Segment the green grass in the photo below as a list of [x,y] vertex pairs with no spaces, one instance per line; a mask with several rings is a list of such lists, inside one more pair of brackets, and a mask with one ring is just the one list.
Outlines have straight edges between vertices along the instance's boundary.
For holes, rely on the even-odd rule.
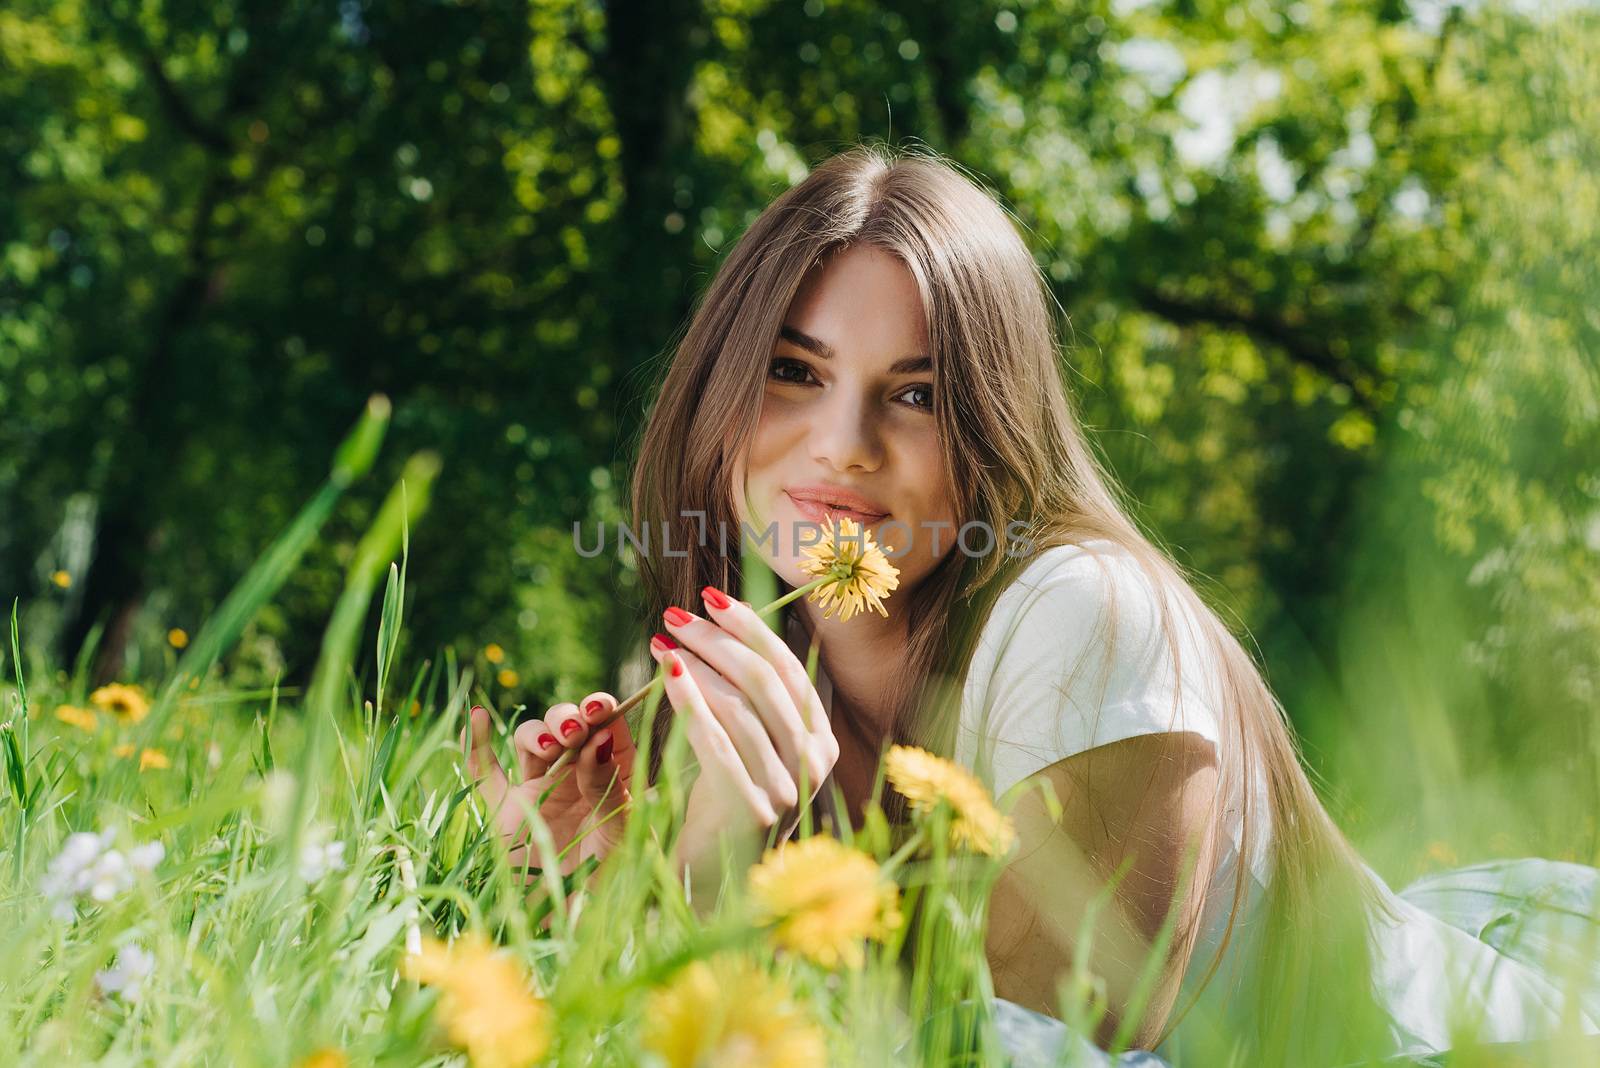
[[[732,947],[783,979],[826,1038],[831,1062],[844,1065],[1000,1063],[994,1035],[947,1010],[990,992],[980,938],[992,866],[958,865],[939,848],[896,867],[908,923],[857,970],[832,971],[775,951],[767,932],[752,923],[740,880],[730,880],[720,901],[689,904],[663,856],[676,830],[689,761],[681,730],[670,738],[662,781],[645,791],[641,775],[626,839],[611,864],[562,884],[544,836],[544,872],[530,885],[511,866],[466,777],[458,737],[467,707],[488,701],[473,664],[400,659],[409,527],[423,515],[438,461],[415,456],[356,553],[306,695],[233,688],[215,667],[252,615],[272,598],[342,492],[366,471],[381,439],[388,405],[374,402],[323,488],[161,679],[147,719],[85,731],[56,719],[58,706],[87,704],[82,671],[25,670],[14,605],[3,717],[0,906],[0,1063],[293,1065],[328,1047],[363,1065],[445,1064],[458,1057],[443,1039],[436,992],[399,977],[402,962],[425,938],[481,929],[508,948],[552,1010],[554,1063],[635,1065],[647,1061],[641,1042],[646,999],[684,963]],[[40,887],[71,832],[112,831],[121,850],[160,841],[165,855],[101,901],[81,901],[68,920]],[[152,965],[136,999],[106,994],[98,977],[130,943],[149,953]],[[1092,962],[1080,960],[1062,988],[1079,994],[1062,1009],[1084,1032],[1094,1029]],[[1506,773],[1480,808],[1502,819],[1524,786],[1535,799],[1556,788]],[[1473,796],[1471,781],[1434,778],[1428,804],[1446,809]],[[873,823],[853,841],[883,862],[902,843]],[[322,873],[301,871],[304,853],[341,842],[344,864]],[[383,584],[377,649],[359,649],[361,623]],[[1404,856],[1394,822],[1365,826],[1390,861]],[[1416,871],[1441,864],[1438,845],[1413,835],[1407,847]],[[160,751],[170,765],[140,770],[139,751]],[[512,767],[504,719],[500,720],[502,761]],[[1356,800],[1370,811],[1386,800],[1376,793]]]

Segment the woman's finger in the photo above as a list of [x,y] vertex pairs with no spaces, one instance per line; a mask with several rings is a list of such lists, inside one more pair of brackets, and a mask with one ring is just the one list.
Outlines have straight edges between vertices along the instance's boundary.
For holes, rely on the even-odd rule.
[[574,773],[580,795],[591,804],[596,815],[602,817],[614,811],[627,801],[632,769],[633,751],[631,736],[623,722],[619,721],[611,726],[597,730],[580,751],[576,761]]
[[665,611],[664,618],[673,636],[743,694],[777,747],[785,765],[794,774],[798,774],[805,751],[807,737],[794,696],[787,689],[774,666],[763,654],[736,634],[713,621],[672,606]]
[[789,646],[748,603],[733,598],[712,586],[705,586],[701,592],[708,618],[754,651],[770,664],[802,715],[802,726],[815,736],[834,736],[827,712],[803,663]]
[[725,729],[706,703],[705,698],[685,663],[686,652],[671,650],[657,639],[652,639],[650,646],[652,655],[667,667],[664,683],[666,695],[675,710],[686,718],[685,727],[686,737],[700,761],[702,773],[714,776],[719,786],[741,800],[758,820],[769,826],[776,822],[777,816],[765,792],[756,786]]
[[614,695],[603,691],[597,691],[587,695],[578,703],[582,718],[586,725],[592,726],[606,719],[614,710],[619,702]]
[[581,747],[589,735],[589,726],[577,705],[571,702],[566,702],[549,707],[544,720],[549,725],[561,746],[568,749],[575,749]]
[[[803,665],[785,641],[747,604],[709,585],[701,590],[707,611],[707,620],[746,651],[730,680],[743,689],[747,679],[766,699],[754,703],[787,768],[797,778],[803,765],[811,784],[820,784],[837,761],[838,747],[825,707]],[[752,659],[761,667],[750,666]]]
[[492,726],[488,710],[476,704],[469,712],[469,722],[465,732],[469,744],[467,760],[469,774],[473,777],[480,793],[493,811],[498,809],[508,789],[506,776],[492,748]]
[[[791,770],[782,759],[760,716],[752,710],[747,694],[692,652],[684,649],[683,661],[710,709],[729,737],[752,780],[764,791],[780,813],[786,812],[798,803],[797,770]],[[726,640],[737,642],[725,635]]]
[[552,729],[543,719],[530,719],[519,725],[514,733],[514,743],[523,782],[529,782],[542,777],[563,749],[558,742]]

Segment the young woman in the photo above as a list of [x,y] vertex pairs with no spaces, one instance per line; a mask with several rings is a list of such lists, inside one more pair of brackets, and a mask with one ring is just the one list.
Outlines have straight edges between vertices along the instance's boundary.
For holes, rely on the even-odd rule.
[[[803,780],[822,803],[836,783],[854,818],[870,792],[880,755],[890,740],[917,744],[970,765],[1000,793],[1032,775],[1049,783],[1066,812],[1052,821],[1040,791],[1024,793],[1014,813],[1021,840],[994,893],[987,945],[996,994],[1023,1009],[1051,1014],[1087,902],[1118,869],[1116,917],[1097,934],[1092,961],[1111,1003],[1103,1037],[1121,1022],[1149,947],[1174,907],[1177,925],[1153,996],[1135,1028],[1139,1044],[1176,1057],[1175,1028],[1258,1041],[1260,1059],[1291,1059],[1293,1042],[1332,1064],[1340,1046],[1379,1037],[1401,1053],[1447,1045],[1449,990],[1415,979],[1449,951],[1473,967],[1490,963],[1488,1037],[1516,1038],[1553,1020],[1561,1001],[1545,978],[1394,896],[1362,865],[1323,811],[1301,767],[1281,709],[1251,658],[1169,558],[1139,532],[1092,452],[1065,389],[1049,292],[1014,223],[991,195],[937,155],[862,146],[829,159],[763,211],[718,269],[674,355],[643,434],[633,485],[634,529],[663,529],[687,555],[641,555],[646,593],[664,623],[649,644],[700,764],[676,858],[692,879],[717,876],[724,843],[755,844],[794,825]],[[537,798],[550,764],[566,749],[579,755],[541,811],[561,845],[628,797],[634,742],[623,722],[592,731],[617,700],[597,691],[515,731],[522,786],[509,784],[490,751],[487,712],[473,710],[469,766],[493,806],[517,789]],[[738,600],[738,534],[730,554],[706,528],[776,533],[760,545],[783,582],[804,584],[797,533],[806,523],[853,517],[889,548],[900,577],[889,614],[825,619],[809,600],[791,606],[782,638]],[[1372,974],[1371,992],[1343,1005],[1322,982],[1347,967]],[[567,864],[607,852],[620,832],[615,819],[584,835]],[[1277,1016],[1280,1046],[1269,1052],[1255,1008]],[[821,642],[816,685],[802,667],[813,637]],[[517,834],[518,806],[503,805],[504,831]]]

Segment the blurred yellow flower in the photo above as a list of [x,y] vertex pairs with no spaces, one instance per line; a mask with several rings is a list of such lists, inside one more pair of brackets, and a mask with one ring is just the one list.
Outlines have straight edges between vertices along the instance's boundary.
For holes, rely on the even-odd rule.
[[811,592],[810,599],[823,607],[825,619],[838,607],[842,622],[869,607],[887,618],[888,614],[881,601],[898,587],[898,572],[875,542],[871,532],[860,528],[854,520],[844,516],[836,523],[822,524],[822,541],[803,549],[807,559],[800,564],[801,569],[815,578],[830,577],[834,578]]
[[679,971],[667,986],[650,994],[644,1015],[641,1043],[673,1068],[811,1068],[825,1064],[827,1053],[822,1033],[802,1007],[796,1004],[787,986],[745,958],[723,955],[706,960],[695,960]]
[[1004,856],[1015,842],[1015,832],[1010,820],[996,809],[986,788],[969,771],[921,748],[893,745],[885,760],[885,770],[890,783],[906,798],[914,811],[924,814],[932,812],[942,801],[948,803],[952,811],[951,838],[955,846],[967,845],[978,851],[994,857]]
[[502,687],[509,688],[514,687],[518,684],[520,677],[517,672],[508,668],[500,671],[497,676],[497,680]]
[[1454,850],[1446,841],[1433,841],[1426,847],[1426,855],[1428,859],[1443,865],[1452,865],[1457,863],[1458,857]]
[[55,719],[88,732],[93,732],[97,730],[99,723],[96,714],[91,710],[64,704],[57,707],[54,712]]
[[[139,764],[140,772],[151,768],[162,769],[170,768],[172,762],[162,751],[150,748],[145,748],[140,751]],[[131,743],[124,743],[114,748],[114,755],[121,757],[127,757],[132,755],[133,747]]]
[[174,627],[169,630],[167,635],[167,639],[170,645],[176,649],[183,649],[189,644],[189,637],[186,631],[181,628]]
[[530,991],[525,975],[515,962],[481,934],[473,931],[449,944],[427,937],[419,954],[406,958],[401,970],[409,979],[441,989],[437,1012],[453,1044],[466,1050],[473,1065],[479,1068],[519,1068],[541,1058],[549,1048],[551,1035],[550,1010],[545,1002]]
[[322,1048],[311,1053],[296,1064],[296,1068],[347,1068],[349,1061],[345,1054],[340,1050],[332,1048]]
[[137,723],[148,715],[149,709],[148,701],[137,687],[118,683],[113,683],[96,689],[89,697],[93,704],[124,722]]
[[828,835],[818,835],[768,851],[749,874],[750,889],[756,904],[759,924],[773,924],[774,941],[831,969],[842,963],[854,968],[864,964],[863,939],[883,939],[903,921],[898,909],[898,886],[884,875],[874,859]]
[[70,587],[72,580],[70,573],[64,570],[57,570],[51,574],[51,581],[57,586],[64,589]]
[[484,647],[483,654],[485,658],[489,663],[499,665],[505,658],[505,653],[502,647],[495,643],[489,643]]

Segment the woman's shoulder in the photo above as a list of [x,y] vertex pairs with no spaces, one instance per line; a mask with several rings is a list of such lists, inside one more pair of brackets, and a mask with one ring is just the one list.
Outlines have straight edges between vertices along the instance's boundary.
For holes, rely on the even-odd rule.
[[1068,542],[1051,545],[1038,549],[1028,558],[1011,582],[1012,587],[1025,578],[1037,579],[1043,576],[1100,561],[1131,559],[1131,551],[1120,543],[1108,538],[1094,538],[1078,542]]
[[1110,539],[1100,538],[1054,545],[1039,550],[1021,566],[997,597],[981,632],[980,645],[996,647],[1018,639],[1060,644],[1073,637],[1088,639],[1086,623],[1101,622],[1108,626],[1114,618],[1119,639],[1149,640],[1151,624],[1158,618],[1158,591],[1132,550]]
[[[1175,614],[1170,629],[1162,625],[1163,598],[1175,613],[1183,599],[1167,597],[1129,548],[1106,539],[1046,547],[1023,565],[998,596],[982,628],[964,681],[960,755],[977,758],[985,743],[994,747],[996,784],[1001,790],[1024,774],[1071,754],[1132,736],[1175,730],[1194,731],[1216,744],[1220,734],[1212,700],[1205,699],[1194,675],[1200,648],[1189,616]],[[1183,680],[1180,686],[1174,672],[1180,662]],[[1197,700],[1178,699],[1179,691]]]

